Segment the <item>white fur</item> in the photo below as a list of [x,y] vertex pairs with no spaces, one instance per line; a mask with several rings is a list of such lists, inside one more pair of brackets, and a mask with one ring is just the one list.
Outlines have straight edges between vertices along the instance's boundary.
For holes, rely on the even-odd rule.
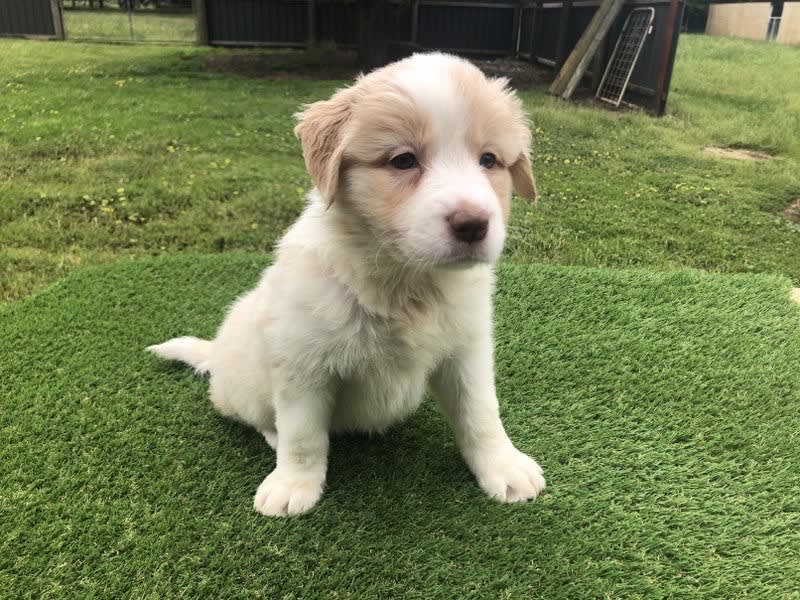
[[[210,375],[210,394],[213,405],[223,414],[255,427],[277,451],[277,467],[259,486],[253,503],[259,512],[275,516],[306,512],[318,502],[324,487],[330,433],[355,430],[379,433],[413,413],[419,407],[428,382],[453,426],[460,449],[482,488],[492,497],[505,502],[533,499],[546,486],[539,465],[514,447],[501,424],[494,385],[491,299],[493,282],[492,264],[502,249],[505,230],[498,199],[459,135],[448,136],[444,130],[433,133],[438,147],[425,178],[391,220],[380,223],[359,210],[360,190],[369,188],[361,173],[346,179],[350,197],[338,197],[329,207],[316,190],[310,194],[307,208],[279,244],[276,262],[266,270],[257,286],[233,304],[213,343],[185,337],[147,348],[164,358],[181,360]],[[417,105],[465,127],[465,114],[441,70],[451,68],[458,59],[436,55],[411,58],[412,66],[427,73],[428,83],[415,87],[413,76],[401,69],[396,79],[419,99]],[[489,233],[485,241],[467,250],[448,233],[446,217],[457,201],[466,199],[490,213]],[[424,89],[439,86],[426,101]]]

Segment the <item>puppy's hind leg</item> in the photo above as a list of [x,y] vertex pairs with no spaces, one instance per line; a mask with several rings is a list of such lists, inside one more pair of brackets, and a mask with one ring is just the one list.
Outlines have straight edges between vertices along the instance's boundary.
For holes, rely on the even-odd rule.
[[210,378],[209,387],[209,393],[212,404],[215,408],[222,416],[234,419],[237,419],[238,416],[236,411],[226,398],[224,392],[224,387],[220,385],[218,378],[212,374]]
[[233,382],[222,374],[211,373],[209,389],[210,400],[217,412],[223,416],[252,427],[262,434],[265,440],[273,450],[277,450],[277,433],[275,423],[275,413],[270,396],[264,394],[264,380],[255,383],[244,381]]

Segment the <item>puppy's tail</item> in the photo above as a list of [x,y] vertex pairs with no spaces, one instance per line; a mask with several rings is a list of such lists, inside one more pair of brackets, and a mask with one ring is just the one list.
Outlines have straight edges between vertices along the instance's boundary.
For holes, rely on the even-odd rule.
[[146,350],[151,352],[167,360],[177,360],[185,363],[193,367],[198,374],[207,374],[210,368],[209,359],[213,346],[213,342],[189,336],[185,336],[171,339],[163,343],[147,347]]

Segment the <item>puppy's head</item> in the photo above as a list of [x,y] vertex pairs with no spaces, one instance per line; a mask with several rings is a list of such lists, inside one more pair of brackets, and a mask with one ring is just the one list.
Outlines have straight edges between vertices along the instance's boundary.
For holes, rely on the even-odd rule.
[[534,201],[536,193],[529,157],[530,133],[521,103],[503,79],[487,79],[477,67],[462,59],[442,54],[418,54],[362,77],[351,87],[338,91],[331,99],[311,104],[300,115],[295,132],[300,136],[307,168],[323,199],[355,214],[380,244],[405,262],[433,265],[495,261],[502,251],[512,192]]

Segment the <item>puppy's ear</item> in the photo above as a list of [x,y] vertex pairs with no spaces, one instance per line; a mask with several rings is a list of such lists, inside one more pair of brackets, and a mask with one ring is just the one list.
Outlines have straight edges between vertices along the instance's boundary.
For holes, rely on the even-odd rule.
[[520,155],[516,162],[511,165],[510,170],[514,190],[516,194],[529,200],[532,202],[536,202],[537,192],[531,164],[527,151],[523,151]]
[[531,137],[530,124],[524,109],[523,103],[519,97],[509,86],[509,80],[505,78],[493,80],[495,84],[502,86],[502,92],[510,107],[512,130],[521,151],[517,159],[509,168],[511,175],[514,192],[518,195],[527,199],[532,202],[536,202],[537,192],[530,159],[528,152],[531,144]]
[[299,122],[294,131],[301,141],[304,160],[309,174],[324,200],[329,204],[333,201],[337,190],[344,146],[344,130],[351,117],[353,97],[352,90],[348,88],[338,91],[331,99],[310,104],[301,112],[295,115]]

